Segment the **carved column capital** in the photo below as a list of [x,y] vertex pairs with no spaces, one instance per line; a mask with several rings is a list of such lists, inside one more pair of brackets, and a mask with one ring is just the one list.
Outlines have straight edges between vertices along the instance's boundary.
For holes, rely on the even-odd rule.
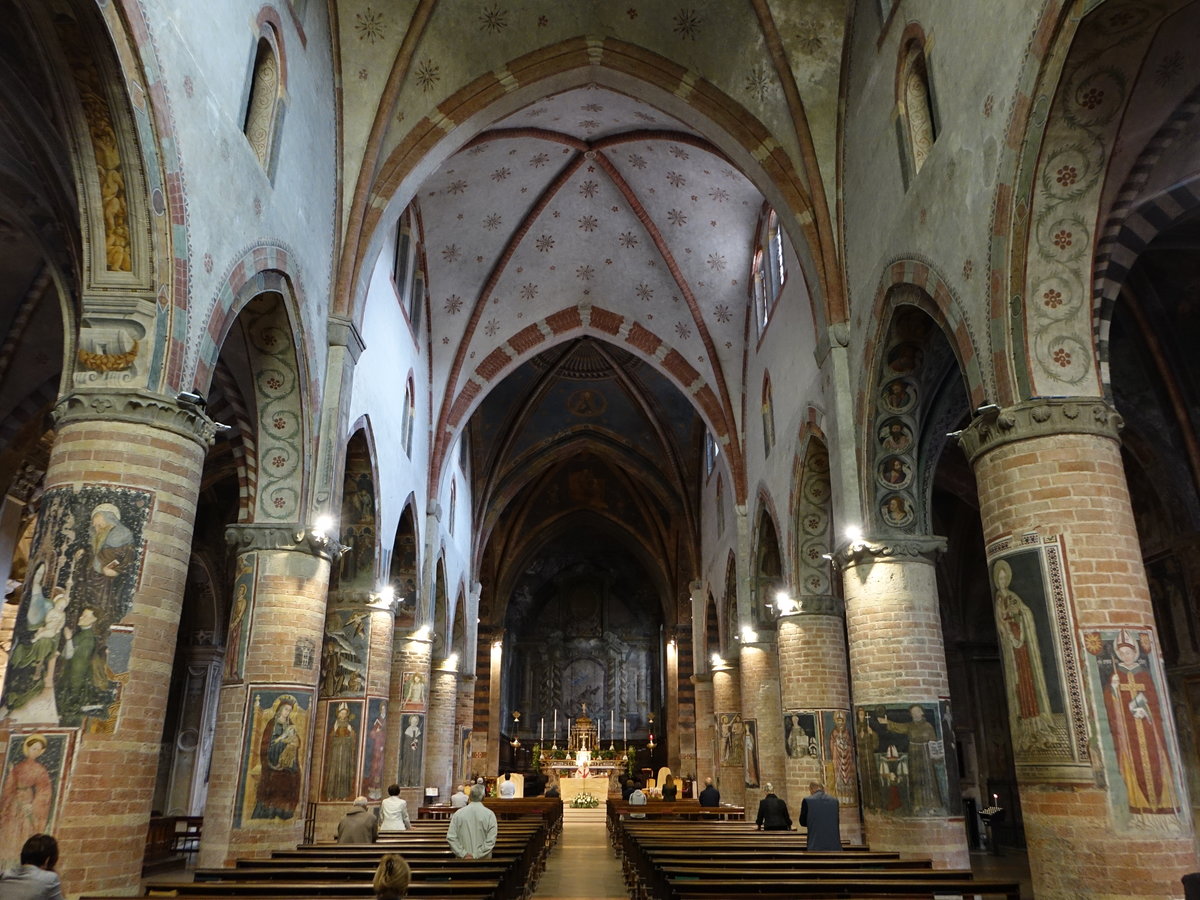
[[323,535],[314,534],[311,530],[292,525],[256,524],[229,525],[225,531],[226,540],[237,553],[255,551],[282,551],[295,552],[329,560],[336,559],[345,549],[336,539]]
[[843,599],[830,595],[803,595],[796,599],[794,609],[780,614],[780,619],[798,616],[811,615],[819,615],[834,616],[844,618],[845,614],[845,605]]
[[212,445],[218,426],[197,404],[179,401],[175,398],[142,390],[96,390],[76,389],[59,400],[51,415],[57,428],[78,421],[113,420],[165,430],[195,441],[205,448]]
[[1122,417],[1108,401],[1102,398],[1081,398],[1038,398],[1021,402],[1009,407],[988,406],[981,409],[975,419],[963,430],[953,434],[973,465],[982,456],[1004,445],[1028,439],[1066,434],[1089,434],[1116,440],[1124,423]]
[[834,556],[835,565],[843,569],[853,566],[883,561],[903,561],[907,560],[932,563],[938,554],[945,551],[947,546],[947,539],[939,536],[903,536],[883,538],[876,540],[867,538],[852,542],[838,549]]

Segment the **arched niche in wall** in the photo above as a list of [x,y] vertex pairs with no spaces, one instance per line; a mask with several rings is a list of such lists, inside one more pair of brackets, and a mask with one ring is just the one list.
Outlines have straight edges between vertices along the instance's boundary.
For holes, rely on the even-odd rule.
[[408,633],[415,627],[417,606],[419,599],[419,562],[418,553],[419,541],[413,503],[410,497],[401,515],[392,547],[388,580],[394,591],[397,600],[396,631]]
[[349,549],[334,561],[331,569],[330,591],[373,591],[376,587],[376,562],[378,554],[376,490],[371,450],[366,429],[360,427],[350,438],[346,447],[341,509],[338,525],[339,541]]

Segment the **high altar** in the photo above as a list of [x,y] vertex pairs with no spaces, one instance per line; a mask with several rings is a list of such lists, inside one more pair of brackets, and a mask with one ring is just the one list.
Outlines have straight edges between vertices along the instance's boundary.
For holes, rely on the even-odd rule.
[[600,748],[598,726],[586,713],[586,703],[581,714],[569,727],[567,751],[574,754],[574,761],[547,762],[547,767],[559,775],[560,793],[563,803],[569,803],[578,793],[589,793],[601,801],[611,788],[616,789],[615,777],[620,763],[614,760],[592,760],[592,753]]

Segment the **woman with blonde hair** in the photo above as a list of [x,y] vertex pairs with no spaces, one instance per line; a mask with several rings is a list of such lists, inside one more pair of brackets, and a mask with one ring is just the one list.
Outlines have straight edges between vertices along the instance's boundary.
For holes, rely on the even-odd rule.
[[373,883],[373,889],[377,900],[402,900],[410,883],[411,873],[408,863],[398,854],[390,853],[383,856],[376,871]]

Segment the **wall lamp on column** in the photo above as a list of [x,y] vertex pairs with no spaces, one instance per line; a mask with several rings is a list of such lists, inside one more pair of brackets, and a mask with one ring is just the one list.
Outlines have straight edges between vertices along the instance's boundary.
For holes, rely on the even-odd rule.
[[712,670],[720,670],[726,668],[726,663],[719,653],[712,653],[710,662]]
[[415,631],[412,636],[412,639],[420,641],[429,641],[432,635],[432,629],[427,625],[423,625]]
[[748,625],[743,625],[741,632],[741,641],[744,643],[755,643],[758,639],[757,632]]
[[336,523],[333,517],[327,514],[320,514],[312,525],[305,529],[295,532],[294,539],[297,544],[307,543],[333,558],[339,558],[349,550],[349,546],[341,544],[331,533],[336,528]]
[[395,612],[399,602],[396,596],[394,587],[389,584],[383,586],[376,592],[371,595],[371,601],[368,605],[372,608],[390,612]]
[[798,607],[796,600],[785,590],[779,590],[775,596],[775,607],[777,614],[781,616],[790,614],[795,612]]

